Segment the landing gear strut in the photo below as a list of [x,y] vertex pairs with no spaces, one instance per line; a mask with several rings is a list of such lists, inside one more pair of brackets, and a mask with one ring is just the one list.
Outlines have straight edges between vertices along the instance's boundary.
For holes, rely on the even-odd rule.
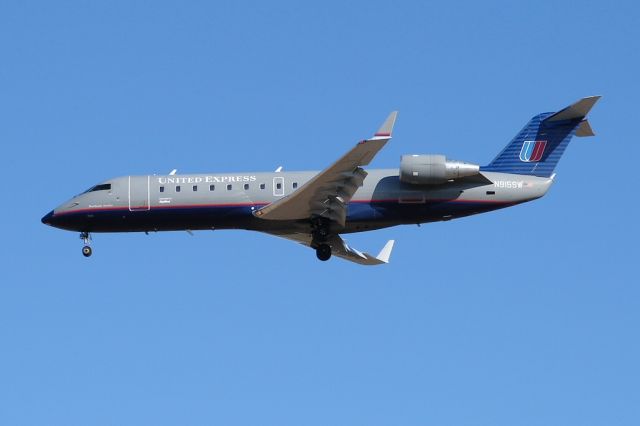
[[86,232],[82,232],[80,235],[80,239],[83,240],[84,244],[85,244],[83,248],[82,249],[82,254],[86,257],[90,257],[92,254],[92,250],[90,246],[91,241],[91,237],[90,233]]
[[330,234],[331,228],[330,221],[325,218],[321,217],[316,217],[311,221],[312,235],[313,241],[319,244],[325,243]]
[[317,258],[322,261],[326,261],[330,259],[332,253],[331,251],[331,247],[326,243],[329,238],[331,230],[330,227],[330,221],[322,217],[317,217],[312,220],[312,244],[316,249]]
[[331,252],[331,247],[327,244],[321,244],[316,247],[316,254],[318,259],[322,261],[326,261],[330,259],[332,253]]

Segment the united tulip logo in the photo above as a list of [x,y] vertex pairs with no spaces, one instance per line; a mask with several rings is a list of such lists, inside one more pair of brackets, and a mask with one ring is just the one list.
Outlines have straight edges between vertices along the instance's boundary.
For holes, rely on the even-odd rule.
[[540,161],[544,153],[546,147],[547,141],[524,141],[520,154],[520,160],[523,162],[536,162]]

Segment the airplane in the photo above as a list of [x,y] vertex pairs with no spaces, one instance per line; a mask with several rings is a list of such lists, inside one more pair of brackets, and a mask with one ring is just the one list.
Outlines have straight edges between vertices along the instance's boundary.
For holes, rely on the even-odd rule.
[[168,175],[123,176],[101,182],[57,207],[42,218],[43,223],[60,229],[77,231],[84,242],[82,252],[85,257],[92,256],[91,233],[112,232],[141,232],[237,229],[257,231],[288,239],[314,249],[319,260],[328,261],[332,255],[362,265],[377,265],[389,262],[394,240],[388,241],[377,255],[362,252],[348,245],[341,235],[407,224],[418,224],[455,219],[508,207],[537,199],[545,195],[554,180],[556,166],[573,136],[595,136],[586,116],[601,96],[586,97],[559,111],[539,114],[533,117],[495,158],[486,166],[450,159],[440,154],[402,155],[399,169],[364,169],[391,138],[397,112],[392,112],[373,136],[358,143],[334,163],[322,171],[283,172],[281,166],[274,172],[213,173],[177,175],[175,169]]

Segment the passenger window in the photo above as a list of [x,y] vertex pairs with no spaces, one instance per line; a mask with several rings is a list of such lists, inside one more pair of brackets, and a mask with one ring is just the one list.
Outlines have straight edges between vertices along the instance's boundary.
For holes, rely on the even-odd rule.
[[162,194],[163,193],[165,189],[164,186],[160,186],[159,190]]
[[192,189],[195,193],[198,189],[198,186],[197,185],[193,185]]
[[227,190],[232,190],[232,185],[230,184],[227,185]]
[[276,188],[278,189],[282,189],[282,183],[277,183]]
[[294,182],[293,185],[293,189],[296,189],[298,187],[298,183],[296,182]]
[[180,187],[179,185],[175,187],[175,192],[180,192],[181,190],[181,185]]
[[215,185],[210,185],[209,189],[210,191],[214,191],[215,189]]
[[249,188],[249,184],[244,184],[244,190],[248,190]]
[[265,189],[266,185],[263,183],[260,184],[260,189],[263,190]]

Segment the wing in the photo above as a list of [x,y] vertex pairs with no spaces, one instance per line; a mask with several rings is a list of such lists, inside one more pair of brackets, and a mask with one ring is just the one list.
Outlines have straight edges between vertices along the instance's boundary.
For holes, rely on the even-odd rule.
[[369,164],[378,152],[390,139],[397,112],[393,111],[388,117],[384,123],[372,138],[362,141],[333,164],[318,174],[294,192],[256,211],[255,215],[261,219],[274,220],[293,220],[306,219],[316,216],[324,217],[345,226],[347,204],[358,188],[361,187],[367,174],[361,167]]
[[[363,265],[374,265],[385,264],[389,262],[390,257],[395,241],[390,239],[376,257],[370,254],[361,252],[349,246],[339,235],[331,236],[327,242],[331,247],[333,255],[352,262]],[[297,233],[279,233],[275,231],[268,231],[269,234],[297,242],[311,248],[312,238],[309,234]]]

